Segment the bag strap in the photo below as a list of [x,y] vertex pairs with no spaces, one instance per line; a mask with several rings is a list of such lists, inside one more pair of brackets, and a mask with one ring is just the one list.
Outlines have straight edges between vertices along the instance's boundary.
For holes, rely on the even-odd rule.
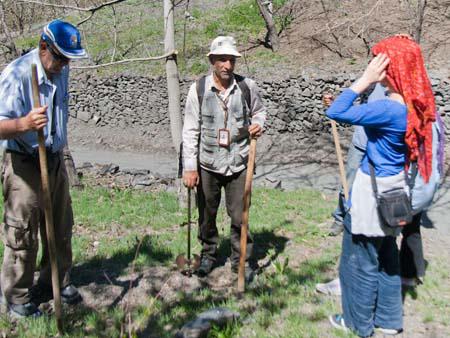
[[[411,167],[411,178],[409,178],[408,171],[407,173],[405,169],[405,175],[408,186],[410,190],[410,200],[411,200],[413,188],[414,188],[416,178],[418,173],[417,162],[412,162]],[[374,168],[370,160],[368,161],[372,187],[374,192],[377,197],[378,195],[378,190],[377,186],[375,173]]]
[[410,178],[408,174],[406,171],[407,183],[410,189],[410,191],[411,193],[414,187],[416,178],[417,178],[418,170],[417,162],[412,162],[411,165],[411,174]]
[[370,160],[368,161],[369,167],[369,168],[371,179],[372,188],[375,194],[376,199],[378,196],[378,191],[375,174],[374,168]]
[[[201,112],[201,109],[205,90],[206,74],[196,81],[197,98],[198,97],[199,108],[200,112]],[[201,113],[200,114],[201,117]]]
[[242,93],[243,98],[245,103],[246,103],[248,108],[251,108],[251,93],[250,89],[245,81],[245,77],[238,74],[234,74],[236,81]]
[[[234,74],[237,84],[241,91],[242,102],[244,110],[243,109],[245,123],[248,124],[247,109],[245,108],[251,109],[251,93],[250,89],[245,81],[245,77],[238,74]],[[196,87],[199,106],[199,114],[201,119],[201,110],[204,94],[205,92],[206,74],[196,81]]]

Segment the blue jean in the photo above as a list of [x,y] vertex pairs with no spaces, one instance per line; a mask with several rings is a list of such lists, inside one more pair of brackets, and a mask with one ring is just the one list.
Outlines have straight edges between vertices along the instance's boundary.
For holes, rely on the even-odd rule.
[[[347,184],[350,191],[356,175],[356,173],[360,165],[366,151],[357,147],[355,147],[352,142],[348,150],[346,166],[345,167]],[[339,194],[338,206],[332,214],[335,220],[335,222],[342,225],[347,210],[345,198],[344,193],[341,187]]]
[[347,214],[344,221],[344,232],[339,272],[342,294],[342,305],[345,324],[352,330],[362,337],[366,337],[372,334],[375,326],[389,329],[402,329],[403,325],[400,268],[398,250],[395,239],[391,236],[381,237],[367,237],[363,235],[352,235],[351,230],[351,215]]

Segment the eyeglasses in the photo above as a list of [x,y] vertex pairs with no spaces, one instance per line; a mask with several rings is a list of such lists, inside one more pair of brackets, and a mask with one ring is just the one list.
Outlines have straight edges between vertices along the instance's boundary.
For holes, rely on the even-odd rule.
[[48,48],[50,51],[54,60],[63,63],[67,63],[71,60],[70,59],[61,54],[56,52],[54,48],[49,44],[47,44]]

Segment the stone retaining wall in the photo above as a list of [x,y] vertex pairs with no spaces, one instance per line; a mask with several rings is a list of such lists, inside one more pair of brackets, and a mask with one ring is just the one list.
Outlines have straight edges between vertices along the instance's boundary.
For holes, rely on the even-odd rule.
[[[71,89],[71,106],[70,113],[72,117],[87,122],[94,123],[99,126],[134,127],[165,131],[169,124],[169,120],[167,112],[168,99],[165,78],[161,77],[154,78],[120,75],[110,78],[98,78],[88,75],[72,78]],[[295,140],[318,134],[329,128],[324,116],[321,96],[324,91],[338,92],[339,88],[346,87],[357,77],[352,74],[316,77],[294,76],[281,81],[258,81],[263,99],[266,103],[269,113],[266,134],[275,135],[291,132]],[[446,133],[450,133],[450,79],[432,78],[432,83],[438,107],[446,125]],[[193,80],[186,79],[181,81],[181,97],[183,106],[188,89]],[[346,125],[340,127],[346,130]]]

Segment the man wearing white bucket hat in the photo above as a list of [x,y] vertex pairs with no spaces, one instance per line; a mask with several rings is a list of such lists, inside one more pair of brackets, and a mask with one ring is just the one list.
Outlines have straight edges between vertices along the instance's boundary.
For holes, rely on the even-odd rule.
[[[2,73],[0,79],[0,137],[3,141],[4,152],[1,179],[3,186],[4,208],[3,238],[5,247],[1,276],[1,288],[10,314],[15,317],[37,317],[42,314],[36,305],[35,299],[31,296],[38,249],[38,233],[40,229],[43,250],[38,285],[39,294],[51,294],[51,272],[46,238],[43,199],[41,187],[38,148],[37,130],[43,130],[47,155],[49,180],[53,206],[53,213],[59,273],[61,284],[61,300],[66,303],[73,304],[81,300],[81,296],[69,280],[69,273],[72,263],[71,239],[72,235],[73,218],[67,174],[62,155],[62,151],[67,142],[69,61],[85,57],[86,53],[81,46],[80,34],[77,28],[66,22],[55,20],[45,26],[39,42],[39,47],[9,64]],[[42,108],[33,108],[31,64],[36,64],[39,92]]]
[[[266,116],[266,110],[259,95],[257,85],[253,80],[234,74],[235,61],[242,55],[237,50],[234,38],[227,36],[220,36],[212,41],[210,51],[207,55],[212,66],[212,72],[191,85],[186,101],[183,131],[183,182],[189,188],[197,187],[199,215],[199,239],[202,244],[201,262],[198,272],[199,276],[207,276],[216,263],[219,238],[216,222],[216,218],[221,196],[221,189],[225,188],[225,193],[227,212],[231,219],[231,269],[237,273],[240,250],[241,221],[243,208],[243,197],[249,148],[249,137],[261,137]],[[247,259],[251,256],[253,240],[248,235]]]

